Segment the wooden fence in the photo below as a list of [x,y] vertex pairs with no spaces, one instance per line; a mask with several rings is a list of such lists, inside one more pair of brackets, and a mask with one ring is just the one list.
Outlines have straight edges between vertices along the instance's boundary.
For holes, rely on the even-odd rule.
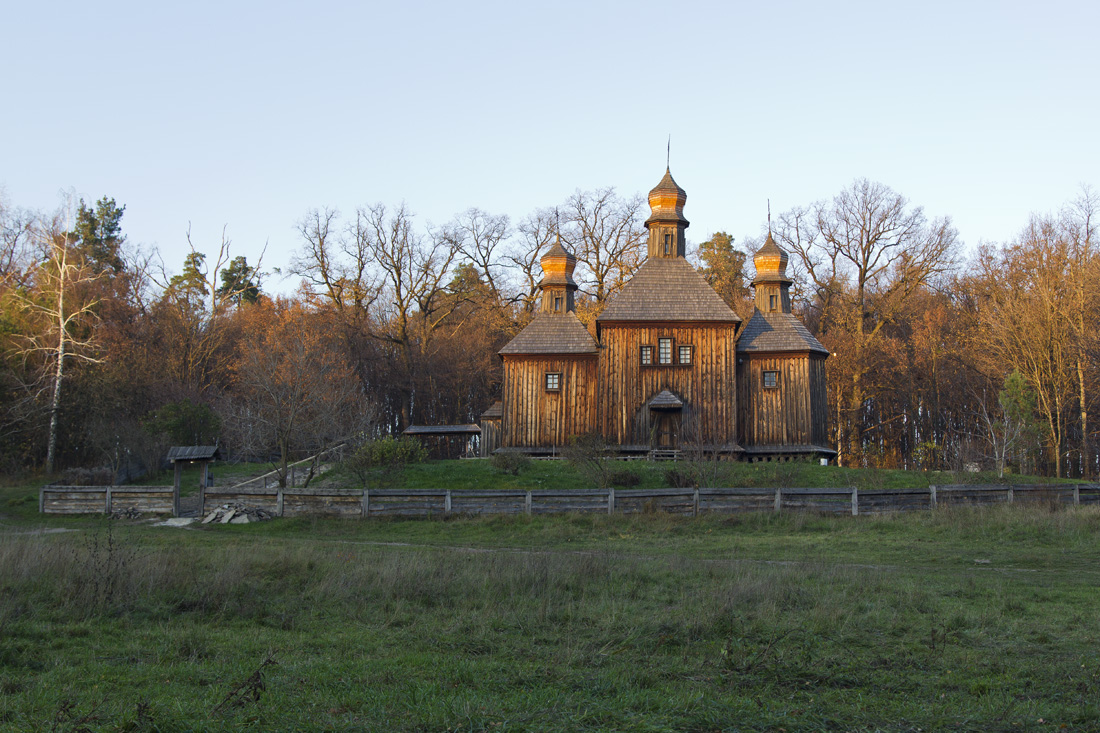
[[94,487],[48,486],[40,489],[39,508],[40,513],[61,514],[115,513],[132,509],[142,513],[168,514],[179,516],[179,495],[173,486],[105,486]]
[[849,488],[756,488],[529,490],[351,489],[207,488],[203,493],[200,514],[225,503],[241,503],[261,508],[277,516],[418,517],[491,514],[622,513],[662,512],[695,516],[704,512],[732,513],[736,512],[798,510],[855,515],[931,509],[949,505],[986,505],[1004,503],[1031,503],[1051,506],[1100,504],[1100,484],[1046,484],[985,486],[957,485],[907,489],[860,490]]

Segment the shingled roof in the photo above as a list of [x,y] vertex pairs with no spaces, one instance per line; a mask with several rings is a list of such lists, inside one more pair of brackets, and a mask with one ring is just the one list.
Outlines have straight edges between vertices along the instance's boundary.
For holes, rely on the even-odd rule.
[[597,321],[698,321],[737,322],[741,320],[718,295],[695,268],[682,257],[669,258],[648,258],[624,287],[611,301],[599,317]]
[[743,330],[737,346],[737,352],[810,352],[828,355],[829,353],[794,315],[780,312],[765,313],[757,310]]
[[572,311],[561,314],[540,313],[510,342],[497,353],[502,355],[525,354],[595,354],[598,350],[597,343]]

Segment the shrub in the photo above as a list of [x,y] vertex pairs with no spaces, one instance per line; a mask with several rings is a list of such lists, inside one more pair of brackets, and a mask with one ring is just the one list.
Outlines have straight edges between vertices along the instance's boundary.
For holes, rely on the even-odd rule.
[[66,469],[62,474],[59,483],[66,486],[112,486],[115,478],[115,472],[108,467],[89,468],[74,468]]
[[694,472],[678,467],[671,467],[664,472],[664,477],[670,488],[693,488],[696,482]]
[[416,439],[406,435],[398,438],[387,436],[380,439],[370,440],[363,443],[342,463],[343,467],[350,471],[365,485],[372,477],[385,478],[406,465],[425,461],[428,457],[428,450]]
[[636,486],[641,483],[641,477],[636,473],[628,469],[619,469],[609,471],[607,475],[607,485],[622,488],[627,488]]
[[519,475],[520,471],[530,466],[531,460],[527,455],[516,452],[493,453],[490,459],[490,464],[496,469],[504,473],[515,476]]

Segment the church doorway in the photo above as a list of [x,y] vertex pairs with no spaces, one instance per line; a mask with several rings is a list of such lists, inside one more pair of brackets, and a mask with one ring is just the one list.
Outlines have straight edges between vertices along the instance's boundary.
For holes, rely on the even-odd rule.
[[679,448],[681,417],[681,411],[662,411],[653,411],[655,418],[655,447],[659,449],[674,450]]

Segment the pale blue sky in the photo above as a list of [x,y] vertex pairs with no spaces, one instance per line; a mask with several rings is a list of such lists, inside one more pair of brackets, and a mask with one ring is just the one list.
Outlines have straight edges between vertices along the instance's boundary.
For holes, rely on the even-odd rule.
[[[471,205],[518,220],[536,207],[556,205],[575,190],[611,185],[626,194],[648,191],[663,175],[666,137],[672,134],[672,173],[688,193],[689,236],[694,243],[721,229],[741,238],[759,233],[770,197],[774,212],[832,196],[858,176],[882,181],[934,215],[951,215],[966,245],[1014,237],[1032,212],[1050,212],[1078,194],[1081,183],[1100,185],[1096,34],[1100,24],[1100,3],[1090,2],[561,2],[551,5],[516,2],[417,3],[133,2],[6,2],[0,58],[4,81],[0,119],[0,184],[11,204],[52,209],[62,188],[92,201],[106,194],[127,206],[123,227],[133,242],[158,247],[170,268],[180,268],[189,221],[198,248],[215,250],[224,224],[238,254],[254,259],[268,240],[265,268],[285,265],[298,245],[293,225],[310,207],[332,206],[347,214],[363,203],[406,201],[422,223],[440,224]],[[295,286],[270,280],[276,291]]]

